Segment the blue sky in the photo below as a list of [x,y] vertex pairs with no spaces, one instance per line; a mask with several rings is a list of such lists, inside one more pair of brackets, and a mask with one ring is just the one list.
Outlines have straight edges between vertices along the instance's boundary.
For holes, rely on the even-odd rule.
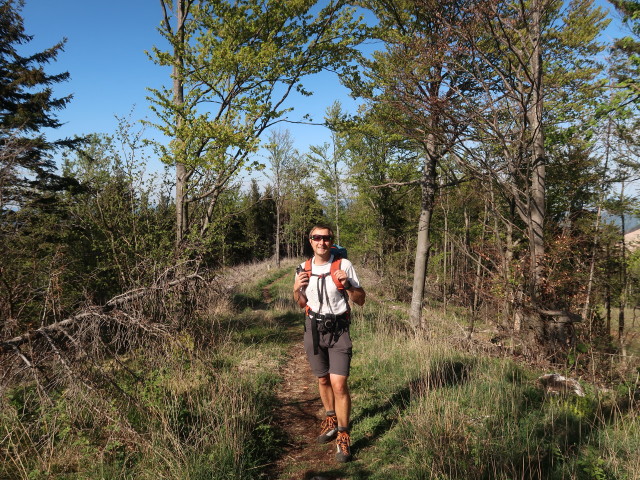
[[[62,96],[72,93],[74,97],[69,106],[59,113],[58,118],[66,124],[53,134],[56,138],[89,133],[114,133],[117,125],[116,116],[128,116],[134,107],[132,119],[142,119],[151,115],[146,97],[148,93],[147,88],[170,84],[169,70],[154,65],[145,53],[155,44],[161,44],[162,38],[157,31],[162,13],[159,0],[26,0],[23,15],[26,33],[35,37],[26,49],[29,53],[52,46],[66,36],[65,51],[60,54],[56,62],[48,66],[48,73],[70,72],[71,81],[55,86],[55,95]],[[320,122],[327,107],[339,98],[346,106],[354,104],[334,74],[325,73],[310,80],[310,87],[315,93],[312,98],[291,99],[299,105],[289,104],[296,109],[288,116],[292,120],[300,120],[304,114],[310,114],[314,120]],[[320,144],[329,139],[329,132],[322,126],[287,125],[282,127],[290,129],[299,149],[305,152],[309,144]]]
[[[26,0],[23,12],[26,33],[35,37],[27,49],[31,53],[52,46],[66,36],[67,44],[57,61],[48,67],[49,74],[67,71],[71,74],[71,80],[55,87],[56,94],[60,96],[72,93],[74,98],[68,107],[59,113],[59,119],[66,124],[55,133],[56,138],[96,132],[103,133],[115,133],[117,123],[115,116],[127,116],[135,106],[132,119],[148,117],[151,113],[146,100],[147,88],[169,84],[169,71],[153,64],[144,52],[163,41],[157,30],[162,14],[159,0]],[[326,73],[311,79],[308,85],[315,93],[311,98],[293,99],[290,103],[296,110],[288,117],[295,121],[308,113],[317,121],[321,121],[325,111],[335,100],[340,100],[346,109],[353,109],[355,104],[333,74]],[[329,132],[322,126],[287,125],[296,140],[296,146],[304,152],[309,144],[320,144],[329,139]],[[610,27],[606,35],[609,39],[618,35],[615,27]],[[598,4],[610,9],[606,0],[597,0]]]

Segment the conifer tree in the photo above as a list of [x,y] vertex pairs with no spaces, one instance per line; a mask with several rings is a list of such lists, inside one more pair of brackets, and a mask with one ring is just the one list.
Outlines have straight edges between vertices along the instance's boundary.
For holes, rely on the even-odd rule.
[[0,210],[19,207],[31,199],[39,197],[43,191],[61,189],[64,185],[64,180],[53,173],[55,166],[51,156],[52,152],[63,146],[70,146],[79,141],[69,139],[49,141],[41,131],[46,128],[58,128],[61,124],[55,113],[68,104],[72,96],[55,97],[51,86],[69,80],[69,72],[49,74],[45,71],[45,66],[55,60],[64,47],[66,39],[43,51],[24,56],[21,51],[34,37],[25,33],[23,19],[20,13],[24,3],[22,0],[5,0],[0,3],[0,99]]
[[52,86],[69,79],[69,72],[50,74],[45,71],[63,49],[64,40],[49,48],[37,53],[27,53],[33,37],[25,32],[21,11],[25,2],[21,0],[0,0],[0,249],[3,253],[0,260],[0,334],[7,335],[17,332],[36,319],[42,323],[60,314],[68,303],[61,287],[68,263],[65,253],[66,241],[64,230],[65,212],[56,193],[78,182],[56,175],[53,153],[62,147],[77,145],[82,140],[48,140],[43,130],[56,128],[62,125],[55,114],[69,103],[71,96],[55,97]]
[[623,22],[628,29],[628,35],[617,39],[613,46],[614,57],[617,57],[617,65],[614,71],[618,87],[621,91],[621,103],[633,103],[637,104],[640,99],[640,0],[609,0],[623,17]]

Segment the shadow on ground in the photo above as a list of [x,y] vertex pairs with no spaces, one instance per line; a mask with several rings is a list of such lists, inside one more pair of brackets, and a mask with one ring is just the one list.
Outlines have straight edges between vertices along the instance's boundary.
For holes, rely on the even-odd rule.
[[474,363],[470,361],[447,360],[434,363],[427,375],[413,379],[398,389],[383,403],[366,407],[359,411],[353,418],[352,425],[356,426],[367,418],[379,416],[384,419],[376,423],[368,435],[357,440],[352,446],[353,451],[364,449],[370,446],[379,438],[392,428],[398,419],[398,415],[408,407],[413,399],[423,396],[427,391],[437,388],[444,388],[460,385],[468,381]]

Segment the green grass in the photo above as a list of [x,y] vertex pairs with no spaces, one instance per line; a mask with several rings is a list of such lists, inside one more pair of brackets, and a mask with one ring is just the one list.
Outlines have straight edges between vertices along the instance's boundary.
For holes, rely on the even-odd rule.
[[621,393],[598,391],[587,386],[587,395],[583,397],[547,397],[536,380],[542,372],[505,358],[491,358],[464,353],[442,341],[427,341],[400,330],[394,332],[385,312],[370,308],[357,318],[352,329],[355,349],[351,382],[354,399],[353,420],[354,448],[358,461],[348,467],[350,478],[373,479],[575,479],[640,479],[637,456],[632,453],[640,441],[637,403],[625,401],[634,385],[621,388]]
[[[285,434],[271,424],[279,369],[293,340],[291,333],[302,331],[301,315],[291,300],[292,266],[257,275],[253,269],[241,286],[230,293],[230,306],[212,316],[206,307],[197,312],[189,326],[169,338],[128,352],[119,361],[86,366],[93,382],[91,388],[77,381],[63,382],[45,392],[37,384],[27,382],[4,393],[0,406],[0,479],[265,479],[265,466],[276,459]],[[346,465],[329,464],[321,474],[329,478],[404,480],[409,479],[590,479],[631,480],[640,478],[640,429],[636,380],[632,378],[607,391],[586,385],[586,397],[547,397],[536,380],[542,372],[507,358],[494,358],[462,351],[448,341],[458,320],[434,311],[427,314],[438,321],[431,338],[413,335],[401,310],[371,301],[363,308],[354,307],[352,331],[354,351],[350,384],[353,399],[352,442],[355,461]],[[291,465],[288,473],[304,475],[304,465]],[[266,302],[261,290],[269,287],[270,302]]]
[[269,275],[241,285],[232,296],[236,301],[214,317],[208,316],[206,306],[195,314],[186,328],[159,341],[151,341],[113,361],[79,364],[93,385],[67,380],[44,392],[38,384],[28,382],[12,389],[2,396],[0,408],[0,479],[49,479],[157,479],[259,479],[262,466],[274,456],[280,436],[270,423],[273,406],[272,392],[279,379],[277,372],[288,346],[288,338],[283,327],[296,321],[293,317],[266,304],[261,290],[293,269],[270,270]]

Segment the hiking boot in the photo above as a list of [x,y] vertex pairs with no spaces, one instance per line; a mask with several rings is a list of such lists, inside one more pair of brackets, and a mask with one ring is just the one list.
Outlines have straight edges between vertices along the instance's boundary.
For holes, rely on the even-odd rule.
[[317,443],[321,443],[320,444],[329,442],[335,438],[338,432],[337,415],[333,415],[331,416],[326,416],[325,420],[321,423],[321,434],[317,438]]
[[337,452],[335,458],[337,462],[347,462],[351,460],[350,443],[350,436],[348,432],[344,431],[339,431],[337,435],[336,443],[337,447]]

